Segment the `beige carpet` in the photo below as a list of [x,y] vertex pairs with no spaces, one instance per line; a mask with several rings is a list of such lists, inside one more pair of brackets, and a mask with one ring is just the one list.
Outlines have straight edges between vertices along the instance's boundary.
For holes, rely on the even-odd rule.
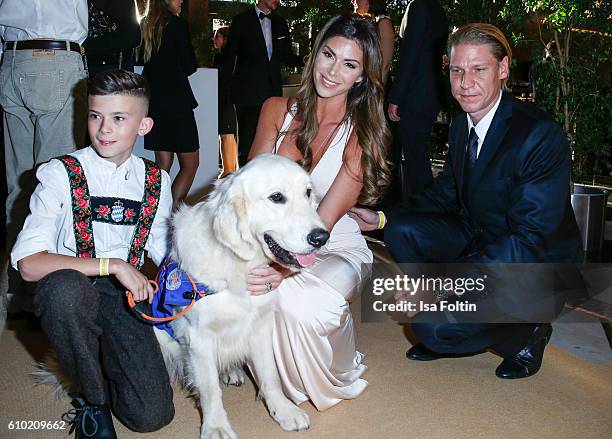
[[[612,365],[594,365],[554,346],[548,347],[542,371],[533,378],[514,381],[498,380],[493,373],[500,360],[491,353],[462,359],[447,359],[426,363],[407,361],[404,355],[408,343],[400,326],[370,323],[358,325],[360,349],[366,353],[368,388],[362,396],[352,401],[345,401],[325,412],[319,413],[308,402],[302,405],[310,415],[312,424],[310,430],[296,434],[284,433],[268,415],[262,403],[255,400],[255,390],[250,382],[240,388],[228,388],[224,390],[225,405],[234,428],[241,439],[298,438],[334,439],[393,438],[608,438],[612,437]],[[66,437],[68,431],[9,431],[7,427],[9,420],[57,420],[69,405],[67,400],[56,401],[47,393],[48,388],[34,386],[27,374],[32,371],[34,358],[39,358],[47,348],[42,334],[25,331],[24,326],[12,324],[0,338],[0,438],[32,438],[41,439]],[[119,438],[198,438],[200,416],[192,401],[178,388],[175,393],[176,417],[170,425],[158,432],[144,435],[131,432],[117,424]]]

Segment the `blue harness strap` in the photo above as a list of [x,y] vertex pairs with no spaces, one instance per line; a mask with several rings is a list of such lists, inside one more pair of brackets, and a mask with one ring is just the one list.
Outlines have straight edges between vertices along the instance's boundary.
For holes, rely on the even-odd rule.
[[[180,269],[179,264],[168,257],[164,261],[158,273],[156,280],[159,288],[153,299],[152,306],[152,316],[156,318],[165,318],[170,317],[176,314],[176,308],[188,306],[195,297],[196,302],[200,298],[216,293],[206,285],[201,283],[193,283],[186,272]],[[168,322],[155,322],[156,328],[165,330],[169,335],[175,338],[175,334]]]

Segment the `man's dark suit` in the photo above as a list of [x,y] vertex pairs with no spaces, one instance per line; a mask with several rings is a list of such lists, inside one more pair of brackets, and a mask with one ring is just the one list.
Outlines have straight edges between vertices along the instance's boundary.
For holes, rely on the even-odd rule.
[[272,34],[272,54],[269,60],[265,41],[259,18],[254,8],[250,8],[244,12],[234,17],[230,26],[228,40],[224,49],[227,54],[229,62],[234,64],[231,92],[232,100],[236,106],[238,125],[239,153],[239,162],[241,166],[245,164],[255,133],[262,104],[269,96],[282,96],[282,89],[281,66],[286,65],[296,66],[301,64],[299,58],[292,53],[289,29],[285,19],[273,12],[270,15]]
[[[570,202],[570,149],[562,128],[545,113],[530,104],[523,103],[504,92],[468,181],[464,177],[464,159],[468,135],[467,117],[463,113],[451,123],[449,135],[449,154],[442,173],[422,194],[391,215],[385,231],[385,242],[397,262],[410,262],[523,263],[541,263],[545,262],[568,263],[576,261],[581,251],[581,240]],[[502,355],[513,356],[521,346],[521,336],[516,330],[520,325],[487,325],[473,325],[423,323],[415,326],[415,331],[425,345],[436,352],[464,352],[492,347],[491,331],[496,331],[495,341],[514,339],[513,346],[497,347]],[[529,302],[541,299],[522,296],[523,292],[514,290],[509,295],[495,298],[495,303],[502,312],[514,312],[506,307],[520,307],[529,322]],[[555,297],[553,306],[558,311],[565,298],[562,294]],[[530,336],[529,325],[522,336]],[[461,337],[453,338],[457,331],[461,332]]]
[[443,83],[441,72],[442,57],[448,33],[448,22],[444,12],[437,0],[414,0],[410,5],[405,30],[400,47],[400,55],[394,76],[394,81],[387,100],[391,103],[398,105],[400,118],[399,126],[402,145],[407,165],[407,176],[409,180],[411,194],[419,194],[433,179],[427,149],[427,144],[433,123],[441,106]]

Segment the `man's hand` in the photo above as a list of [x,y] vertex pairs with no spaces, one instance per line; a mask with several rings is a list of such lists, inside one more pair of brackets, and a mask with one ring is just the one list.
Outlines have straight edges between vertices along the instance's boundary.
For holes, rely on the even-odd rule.
[[353,207],[348,211],[348,215],[356,221],[362,231],[370,231],[378,229],[379,219],[378,213],[369,209],[363,208]]
[[400,118],[398,109],[398,105],[390,103],[389,102],[388,109],[388,115],[391,120],[395,122],[399,122]]
[[131,291],[135,301],[138,302],[148,299],[148,303],[152,303],[155,292],[154,287],[149,283],[147,278],[135,268],[127,262],[117,258],[111,258],[109,265],[109,272],[114,275],[121,284],[125,287],[127,291]]

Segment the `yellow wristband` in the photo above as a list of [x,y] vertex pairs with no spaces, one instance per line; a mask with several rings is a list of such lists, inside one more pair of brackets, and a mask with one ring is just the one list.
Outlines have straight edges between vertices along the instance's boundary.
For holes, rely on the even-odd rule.
[[377,211],[378,217],[378,223],[377,230],[383,229],[385,227],[386,223],[386,217],[383,211]]
[[109,276],[109,258],[102,258],[100,259],[99,268],[99,275],[102,276]]

